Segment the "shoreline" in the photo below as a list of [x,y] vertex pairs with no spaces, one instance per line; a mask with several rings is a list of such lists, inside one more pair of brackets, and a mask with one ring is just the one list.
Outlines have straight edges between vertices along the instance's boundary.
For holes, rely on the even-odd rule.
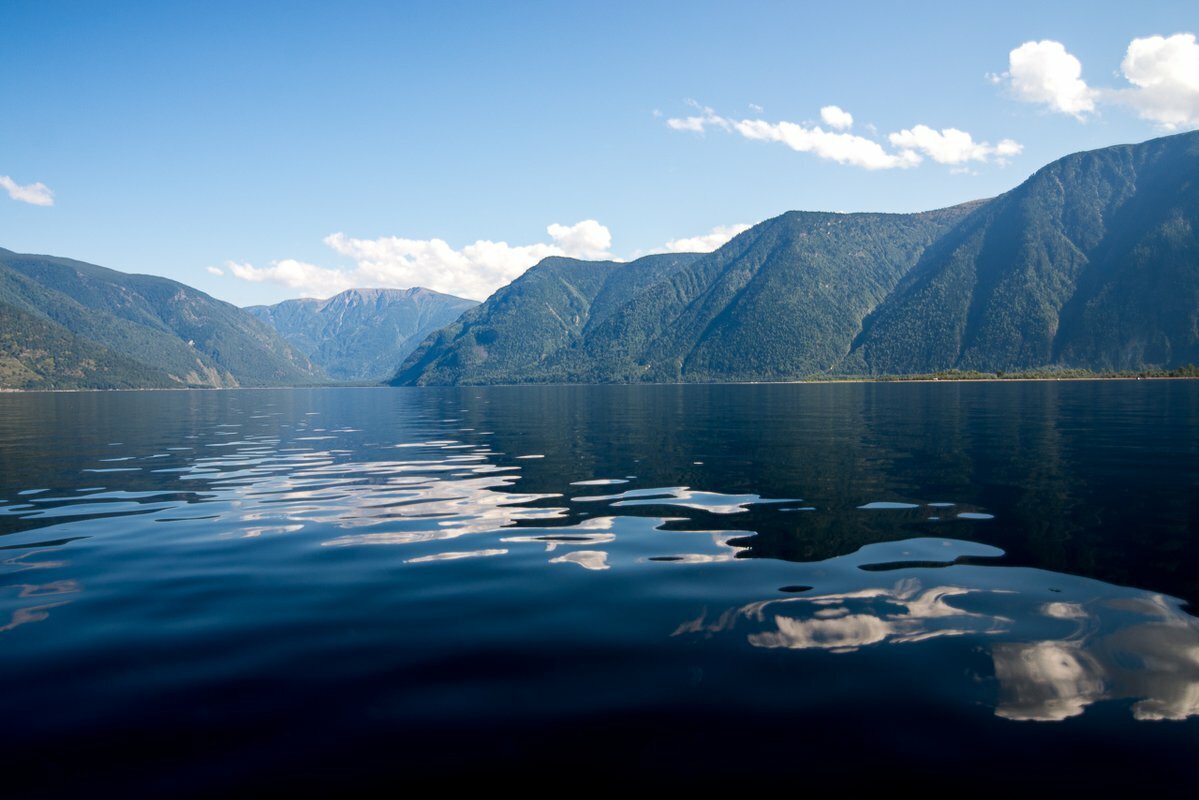
[[788,381],[779,383],[790,384],[852,383],[997,383],[1042,382],[1133,381],[1154,381],[1199,380],[1199,376],[1181,375],[1141,376],[1109,375],[1096,375],[1094,376],[1068,376],[1058,377],[1046,376],[1040,377],[1026,376],[1006,378],[994,377],[971,378],[933,377],[891,378],[858,378]]
[[20,388],[0,387],[0,394],[59,393],[170,392],[204,392],[295,389],[356,389],[447,388],[541,387],[680,386],[775,386],[837,384],[989,383],[1134,381],[1176,381],[1199,380],[1199,375],[1097,375],[1093,375],[984,377],[964,377],[940,376],[864,377],[856,376],[770,381],[722,381],[619,383],[513,383],[407,386],[394,386],[387,384],[336,384],[215,387],[76,388]]

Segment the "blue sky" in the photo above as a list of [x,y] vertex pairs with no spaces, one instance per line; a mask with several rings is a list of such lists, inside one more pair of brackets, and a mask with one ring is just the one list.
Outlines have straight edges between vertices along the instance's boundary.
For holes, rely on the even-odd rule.
[[1047,162],[1070,152],[1149,138],[1199,126],[1199,45],[1178,34],[1199,33],[1194,3],[828,3],[269,3],[67,3],[9,0],[0,5],[0,104],[0,247],[68,256],[127,271],[166,275],[240,305],[335,291],[349,284],[426,285],[479,298],[548,253],[625,258],[685,245],[710,247],[737,228],[790,210],[917,211],[1005,192]]

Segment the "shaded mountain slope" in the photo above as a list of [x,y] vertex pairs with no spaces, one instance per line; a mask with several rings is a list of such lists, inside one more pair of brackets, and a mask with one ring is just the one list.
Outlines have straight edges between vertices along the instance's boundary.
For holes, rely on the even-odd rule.
[[398,383],[482,383],[719,380],[773,380],[827,370],[846,356],[862,320],[917,261],[926,246],[978,205],[967,205],[921,214],[846,214],[792,212],[756,225],[713,253],[657,255],[622,264],[548,258],[461,319],[460,324],[432,336],[407,360],[394,380]]
[[845,366],[880,374],[934,371],[947,368],[1009,370],[1050,365],[1096,369],[1134,369],[1149,365],[1174,366],[1199,359],[1199,133],[1188,133],[1147,142],[1075,154],[1049,164],[1016,189],[997,198],[931,248],[867,324]]
[[[838,214],[794,211],[752,227],[713,253],[672,261],[638,261],[624,265],[546,260],[470,313],[467,325],[440,332],[422,343],[393,379],[398,383],[470,383],[788,380],[815,375],[928,373],[948,369],[1010,371],[1050,367],[1130,370],[1151,367],[1171,368],[1199,361],[1199,131],[1067,156],[1043,168],[1015,189],[993,199],[920,214]],[[601,303],[605,286],[623,286]]]
[[583,261],[554,256],[539,263],[453,323],[428,337],[405,361],[392,382],[425,384],[571,381],[578,366],[576,353],[591,323],[605,320],[627,304],[627,298],[695,259],[693,254],[648,256],[628,263]]
[[[28,316],[54,325],[40,329],[59,338],[62,329],[88,343],[141,365],[150,373],[166,375],[169,386],[222,386],[312,383],[325,377],[282,339],[275,331],[242,310],[178,282],[154,276],[128,274],[74,260],[38,255],[23,255],[0,249],[0,302],[20,313],[0,316],[0,327],[12,331]],[[32,329],[23,333],[24,346],[53,353],[58,344],[36,345]],[[97,386],[106,382],[101,373],[94,373]],[[157,376],[143,385],[161,385]]]
[[47,319],[24,312],[6,303],[0,303],[0,387],[25,389],[134,388],[166,388],[179,385],[164,372],[140,363],[72,333],[64,327]]

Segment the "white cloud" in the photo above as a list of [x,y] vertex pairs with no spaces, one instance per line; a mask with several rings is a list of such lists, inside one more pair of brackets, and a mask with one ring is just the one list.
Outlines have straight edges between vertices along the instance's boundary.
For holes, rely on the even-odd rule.
[[757,114],[763,113],[764,109],[761,105],[754,103],[749,103],[748,108],[752,111]]
[[1081,120],[1095,109],[1095,100],[1098,93],[1081,79],[1082,66],[1079,60],[1067,51],[1062,43],[1050,40],[1025,43],[1009,52],[1009,70],[1006,74],[1013,94],[1022,101],[1044,104],[1054,111],[1070,114]]
[[697,236],[676,239],[666,242],[662,248],[667,252],[687,252],[704,253],[713,251],[722,246],[733,238],[751,227],[747,224],[733,224],[713,227],[709,233]]
[[[226,266],[235,277],[251,282],[280,284],[301,291],[304,296],[321,297],[328,297],[355,286],[350,273],[342,270],[326,268],[290,259],[272,262],[271,267],[261,268],[255,267],[250,264],[231,261],[226,262]],[[364,286],[374,286],[378,284],[360,284]]]
[[1199,127],[1199,45],[1194,34],[1179,34],[1168,37],[1156,36],[1132,39],[1120,68],[1125,77],[1135,88],[1113,92],[1113,98],[1134,107],[1142,117],[1153,121],[1168,129]]
[[668,119],[666,124],[671,128],[675,130],[697,132],[701,133],[704,131],[706,122],[705,118],[700,116],[694,116],[685,118],[672,118]]
[[1020,154],[1023,149],[1023,145],[1011,139],[1006,138],[999,141],[995,148],[995,154],[1001,158],[1011,157]]
[[701,106],[692,99],[686,103],[701,112],[697,115],[681,118],[669,118],[666,122],[667,126],[674,130],[703,133],[707,127],[712,126],[728,130],[731,126],[730,121],[716,114],[712,108]]
[[842,130],[846,130],[852,127],[853,123],[853,116],[836,105],[830,105],[821,108],[820,113],[824,123],[835,129]]
[[970,161],[987,161],[993,157],[1004,158],[1019,154],[1023,146],[1011,139],[1002,139],[998,145],[993,146],[986,142],[975,142],[969,133],[955,128],[948,128],[937,131],[925,125],[917,125],[912,128],[889,134],[891,145],[904,151],[921,152],[939,163],[955,165]]
[[828,132],[817,126],[809,128],[792,122],[769,123],[763,120],[744,120],[734,124],[734,129],[744,137],[755,140],[780,142],[799,152],[809,152],[821,158],[868,169],[885,169],[916,166],[921,158],[910,151],[897,154],[889,153],[875,141],[853,134]]
[[[1005,139],[995,146],[982,142],[975,142],[969,133],[953,128],[936,131],[923,124],[890,135],[889,141],[896,150],[890,151],[874,139],[846,132],[784,121],[772,122],[761,119],[732,120],[719,115],[712,109],[689,102],[702,112],[697,116],[667,119],[667,125],[676,130],[702,133],[711,127],[717,127],[753,140],[779,142],[798,152],[810,153],[822,159],[872,170],[915,167],[928,155],[939,163],[956,164],[970,160],[987,161],[993,158],[1000,163],[1021,151],[1022,146],[1013,140]],[[832,128],[849,128],[853,123],[853,116],[836,105],[821,108],[821,118]],[[866,127],[876,135],[872,125]]]
[[1024,101],[1042,104],[1055,111],[1070,114],[1081,120],[1095,111],[1099,103],[1119,103],[1132,108],[1144,119],[1152,121],[1167,130],[1199,127],[1199,45],[1193,33],[1178,33],[1167,37],[1158,35],[1132,39],[1119,69],[1131,86],[1124,88],[1090,87],[1081,78],[1082,64],[1059,42],[1048,40],[1024,43],[1009,53],[1009,70],[998,77],[1008,82],[1015,97]]
[[610,259],[611,237],[609,229],[594,220],[584,220],[572,226],[564,226],[556,223],[548,226],[547,231],[557,246],[561,248],[564,254],[581,259]]
[[39,182],[22,186],[6,175],[0,175],[0,187],[4,188],[13,200],[39,206],[54,206],[54,192],[44,184]]
[[224,271],[218,267],[212,266],[207,266],[206,269],[207,272],[215,276],[224,276]]
[[434,290],[480,300],[513,280],[534,264],[549,256],[565,256],[590,260],[610,259],[611,234],[607,228],[594,220],[584,220],[571,226],[553,224],[547,227],[551,242],[519,245],[483,240],[455,249],[442,239],[417,240],[394,237],[356,239],[339,232],[326,237],[323,242],[334,251],[355,261],[355,267],[348,269],[323,267],[291,259],[277,261],[264,268],[230,262],[226,265],[235,276],[244,280],[281,284],[316,297],[327,297],[353,287],[400,287],[422,286]]

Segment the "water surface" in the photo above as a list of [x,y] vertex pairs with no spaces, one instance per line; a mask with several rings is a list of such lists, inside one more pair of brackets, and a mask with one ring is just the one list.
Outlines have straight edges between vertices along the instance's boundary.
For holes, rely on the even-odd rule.
[[1189,610],[1199,591],[1199,383],[1133,382],[273,390],[0,395],[0,719],[0,755],[13,792],[50,794],[104,788],[187,793],[395,788],[469,774],[583,781],[828,786],[917,774],[927,781],[1046,781],[1076,788],[1125,782],[1179,789],[1199,740],[1199,626]]

